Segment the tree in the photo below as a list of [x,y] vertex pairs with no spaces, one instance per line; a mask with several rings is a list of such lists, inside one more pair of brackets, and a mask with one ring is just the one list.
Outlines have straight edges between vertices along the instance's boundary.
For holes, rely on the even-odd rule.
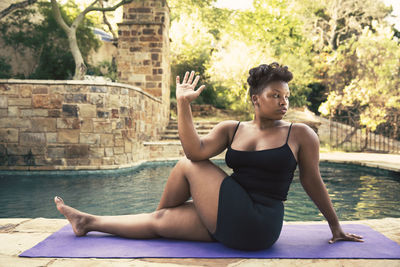
[[329,71],[329,79],[331,84],[334,84],[338,77],[344,72],[351,69],[351,74],[343,80],[339,80],[341,86],[334,86],[329,95],[327,101],[320,106],[320,112],[325,115],[333,115],[339,110],[352,113],[359,118],[360,125],[364,125],[373,132],[380,124],[388,122],[391,126],[395,128],[397,123],[395,117],[390,115],[400,114],[400,45],[393,37],[394,33],[389,27],[373,22],[373,28],[366,27],[357,41],[354,38],[338,49],[334,56],[332,67]]
[[307,0],[303,2],[295,2],[301,16],[303,20],[307,21],[307,31],[310,37],[313,41],[317,50],[321,51],[324,49],[336,50],[344,41],[355,36],[361,35],[363,28],[371,25],[372,21],[378,21],[380,24],[391,11],[391,8],[386,7],[382,1],[372,0],[324,0],[320,1],[312,0]]
[[[71,79],[74,72],[75,66],[73,58],[68,46],[68,40],[66,34],[57,24],[54,18],[52,10],[51,3],[39,1],[34,7],[30,8],[19,9],[0,21],[0,37],[6,46],[13,48],[14,52],[10,53],[10,60],[29,67],[25,71],[13,75],[12,77],[40,79]],[[92,49],[96,50],[100,45],[100,43],[93,33],[94,22],[89,18],[86,17],[76,30],[77,41],[84,59],[86,59]],[[81,12],[73,2],[68,2],[61,11],[63,18],[70,24],[69,17],[73,17]],[[31,58],[25,62],[26,57]]]
[[80,50],[78,44],[76,36],[76,31],[79,25],[83,20],[86,15],[90,12],[95,11],[107,12],[115,10],[122,5],[132,2],[134,0],[123,0],[114,5],[110,7],[104,7],[103,0],[96,0],[92,2],[92,3],[73,19],[71,25],[67,24],[61,15],[60,9],[58,5],[57,0],[51,0],[52,8],[55,18],[60,27],[64,30],[67,35],[69,47],[75,62],[75,70],[73,78],[75,80],[81,80],[85,74],[87,70],[85,63]]
[[38,1],[36,0],[26,0],[18,3],[14,3],[10,5],[10,6],[5,9],[1,11],[0,12],[0,19],[1,19],[11,13],[15,11],[15,10],[22,9],[28,6],[36,3]]
[[[210,76],[206,72],[207,66],[210,59],[215,41],[215,38],[201,18],[202,14],[199,9],[193,9],[190,14],[187,13],[183,13],[178,16],[172,21],[170,30],[171,42],[170,46],[171,58],[171,77],[182,76],[187,71],[194,70],[197,74],[201,76],[201,83],[206,85],[205,89],[199,97],[194,101],[197,103],[204,104],[202,103],[212,104],[218,107],[225,107],[228,102],[225,98],[219,97],[213,82],[210,80]],[[171,97],[175,97],[175,85],[173,81],[171,84]]]
[[263,63],[269,63],[276,61],[288,66],[294,74],[294,79],[291,83],[291,106],[302,106],[307,103],[307,95],[310,90],[307,85],[313,82],[313,71],[311,61],[311,44],[304,36],[302,29],[302,22],[293,15],[295,10],[288,0],[257,0],[253,2],[253,10],[235,11],[231,16],[231,24],[225,28],[225,33],[218,44],[210,62],[209,73],[213,75],[215,79],[220,81],[223,85],[228,87],[232,98],[240,98],[240,101],[234,101],[239,109],[245,107],[248,94],[247,78],[249,69]]

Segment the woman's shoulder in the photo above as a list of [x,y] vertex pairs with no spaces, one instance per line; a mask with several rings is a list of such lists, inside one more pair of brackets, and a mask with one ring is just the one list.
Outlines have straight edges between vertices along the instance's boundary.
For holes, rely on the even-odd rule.
[[315,140],[319,141],[318,135],[316,133],[311,127],[304,123],[299,123],[295,122],[297,123],[292,123],[292,130],[291,130],[296,139],[301,140]]
[[234,130],[240,122],[235,120],[226,120],[218,123],[215,127],[216,130],[221,131],[222,131],[229,134],[234,131]]
[[231,120],[224,120],[226,121],[222,121],[217,124],[217,126],[221,127],[228,128],[236,127],[240,122],[241,121]]

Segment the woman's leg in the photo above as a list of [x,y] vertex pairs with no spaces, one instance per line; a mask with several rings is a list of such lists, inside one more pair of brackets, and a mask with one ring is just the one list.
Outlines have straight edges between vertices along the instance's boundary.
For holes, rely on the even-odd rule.
[[81,212],[64,204],[62,199],[55,199],[58,209],[71,223],[74,231],[77,236],[82,236],[91,231],[98,231],[129,238],[136,238],[143,239],[160,237],[201,241],[212,241],[205,227],[201,221],[193,204],[189,202],[174,208],[161,209],[152,213],[147,213],[131,215],[111,216],[97,216]]
[[174,207],[180,205],[185,202],[189,199],[191,195],[190,190],[190,186],[185,176],[184,170],[185,164],[185,160],[181,159],[173,168],[170,173],[163,191],[157,210]]
[[[219,191],[220,186],[226,174],[223,170],[209,161],[193,162],[185,158],[179,161],[172,172],[162,197],[158,210],[152,213],[144,214],[117,216],[96,216],[81,212],[66,205],[59,199],[55,199],[59,211],[66,216],[71,223],[76,235],[83,235],[90,231],[101,231],[126,237],[139,238],[150,238],[159,236],[173,238],[177,238],[197,240],[211,240],[206,230],[214,232],[216,227],[218,207]],[[194,203],[184,203],[191,194]]]

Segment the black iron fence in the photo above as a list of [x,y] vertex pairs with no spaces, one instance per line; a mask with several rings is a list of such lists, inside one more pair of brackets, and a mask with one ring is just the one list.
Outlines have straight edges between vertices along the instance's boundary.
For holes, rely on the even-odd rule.
[[329,143],[331,147],[347,151],[360,152],[396,153],[400,153],[400,130],[398,126],[400,123],[400,116],[396,115],[387,117],[387,122],[378,126],[375,131],[372,131],[368,128],[359,124],[359,121],[351,116],[347,117],[342,117],[339,119],[329,118]]

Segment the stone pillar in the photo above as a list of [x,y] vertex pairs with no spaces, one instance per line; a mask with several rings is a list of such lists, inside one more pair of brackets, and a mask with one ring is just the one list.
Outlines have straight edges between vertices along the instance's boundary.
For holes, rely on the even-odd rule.
[[169,40],[169,27],[170,23],[169,12],[169,8],[165,0],[150,0],[142,1],[138,0],[123,6],[123,22],[118,24],[119,30],[118,51],[117,60],[119,81],[128,84],[142,88],[146,92],[156,97],[161,98],[164,104],[169,106],[170,84]]

